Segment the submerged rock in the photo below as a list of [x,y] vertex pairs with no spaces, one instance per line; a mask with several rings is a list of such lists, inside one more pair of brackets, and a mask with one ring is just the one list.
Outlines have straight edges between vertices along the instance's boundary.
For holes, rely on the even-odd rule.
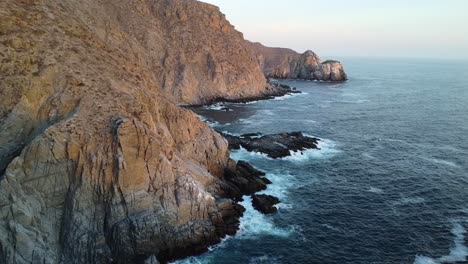
[[280,203],[280,200],[276,197],[269,195],[261,194],[257,194],[259,195],[252,195],[252,204],[254,208],[264,214],[273,214],[277,212],[277,208],[273,205]]
[[291,132],[287,133],[283,133],[271,135],[265,135],[261,136],[258,134],[245,134],[238,137],[224,133],[224,136],[228,141],[230,149],[237,149],[244,148],[249,151],[256,152],[260,152],[265,154],[272,158],[280,158],[290,156],[292,152],[303,151],[309,149],[318,149],[318,143],[319,139],[311,137],[305,136],[300,132]]

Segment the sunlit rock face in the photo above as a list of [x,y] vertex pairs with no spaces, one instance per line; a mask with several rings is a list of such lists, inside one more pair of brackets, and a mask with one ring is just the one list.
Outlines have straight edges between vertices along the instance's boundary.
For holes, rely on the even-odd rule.
[[347,76],[341,63],[337,61],[329,60],[323,62],[317,54],[309,50],[301,54],[298,53],[290,49],[280,48],[274,48],[266,47],[259,43],[249,43],[254,54],[263,70],[264,74],[267,78],[290,79],[303,79],[310,80],[333,81],[343,81],[347,80]]
[[264,77],[241,36],[224,18],[217,8],[194,1],[38,1],[19,1],[7,0],[0,3],[0,157],[0,263],[108,263],[112,261],[125,263],[142,260],[154,255],[162,261],[201,251],[235,229],[240,210],[231,202],[218,202],[223,195],[224,169],[235,166],[230,160],[226,141],[189,111],[178,107],[176,103],[196,103],[222,96],[232,98],[262,94],[266,86]]
[[[236,231],[242,208],[230,199],[233,193],[241,195],[233,184],[225,180],[225,171],[236,170],[236,163],[230,160],[227,142],[190,111],[180,108],[176,104],[199,104],[222,98],[231,100],[264,96],[274,92],[266,80],[256,56],[249,45],[219,11],[217,7],[191,0],[60,0],[3,0],[0,4],[0,263],[129,263],[155,259],[163,262],[203,251],[222,237]],[[330,76],[338,74],[330,64]],[[300,74],[311,74],[307,69]]]

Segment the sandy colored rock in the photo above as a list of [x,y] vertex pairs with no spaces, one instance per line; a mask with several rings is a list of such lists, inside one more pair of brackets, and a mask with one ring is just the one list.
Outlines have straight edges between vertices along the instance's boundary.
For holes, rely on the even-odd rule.
[[259,43],[248,42],[264,73],[267,78],[286,79],[301,79],[327,81],[343,81],[347,80],[347,76],[341,63],[337,61],[330,60],[323,62],[317,54],[309,50],[301,54],[298,53],[293,50],[284,48],[274,48],[266,47]]
[[[239,217],[234,202],[226,205],[233,212],[229,218],[222,217],[227,208],[217,208],[224,171],[230,162],[226,141],[189,111],[178,107],[175,103],[195,103],[222,95],[235,97],[261,93],[265,86],[265,79],[238,32],[233,29],[215,7],[192,1],[21,1],[7,0],[0,3],[0,139],[0,263],[125,263],[143,261],[154,256],[163,261],[204,250],[207,245],[215,243],[226,233],[236,229],[234,219]],[[205,42],[191,38],[200,33]],[[227,44],[221,40],[223,36],[231,41]],[[192,24],[196,17],[200,18],[197,25]]]
[[[250,46],[219,11],[217,7],[192,0],[61,0],[2,0],[0,6],[0,263],[107,263],[162,262],[201,252],[227,234],[235,234],[243,209],[225,195],[234,188],[225,179],[225,171],[235,169],[236,165],[229,157],[227,142],[190,111],[180,108],[176,104],[200,104],[223,98],[231,100],[258,97],[275,93],[275,88],[267,83],[257,59]],[[331,79],[336,79],[340,72],[331,63],[327,69]]]

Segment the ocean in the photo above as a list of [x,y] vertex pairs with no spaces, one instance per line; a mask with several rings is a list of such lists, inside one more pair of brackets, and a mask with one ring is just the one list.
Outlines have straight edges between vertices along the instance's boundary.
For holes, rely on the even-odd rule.
[[[182,260],[176,263],[376,263],[467,263],[468,249],[467,233],[468,227],[468,62],[414,59],[381,59],[343,58],[344,65],[350,79],[343,83],[328,83],[309,81],[281,81],[304,92],[246,104],[221,104],[193,109],[217,130],[233,134],[260,132],[265,134],[289,131],[300,131],[321,139],[320,150],[311,150],[276,161],[263,155],[242,150],[232,152],[232,158],[247,161],[265,172],[272,183],[264,193],[280,197],[279,212],[274,215],[263,215],[253,209],[250,197],[245,197],[243,204],[247,209],[238,234],[227,238],[203,255]],[[222,107],[227,107],[231,111],[223,111]]]

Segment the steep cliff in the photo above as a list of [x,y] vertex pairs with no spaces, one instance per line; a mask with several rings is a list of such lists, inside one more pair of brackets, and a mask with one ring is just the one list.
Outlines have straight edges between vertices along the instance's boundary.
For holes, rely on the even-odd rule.
[[298,53],[290,49],[280,48],[274,48],[266,47],[259,43],[254,43],[248,42],[261,67],[266,77],[271,78],[277,78],[282,79],[286,78],[291,79],[302,79],[328,81],[343,81],[348,79],[341,62],[329,60],[322,62],[318,55],[309,50],[301,54]]
[[[274,87],[268,85],[251,47],[215,7],[192,0],[2,0],[0,6],[0,263],[124,263],[139,262],[153,255],[163,261],[202,251],[225,235],[235,233],[242,209],[231,200],[266,186],[266,180],[256,178],[257,173],[246,180],[243,176],[245,168],[229,159],[227,142],[190,111],[180,108],[176,104],[199,104],[222,98],[233,99],[264,96],[276,92]],[[252,190],[252,183],[259,187]]]
[[225,96],[230,98],[262,94],[265,87],[264,77],[239,34],[224,19],[216,8],[193,1],[182,1],[40,0],[3,0],[0,4],[0,263],[81,263],[138,262],[154,254],[162,261],[197,252],[218,241],[224,235],[235,231],[241,210],[229,200],[223,200],[225,189],[224,171],[236,165],[229,159],[226,141],[189,111],[177,107],[174,103],[197,103],[210,98]]

